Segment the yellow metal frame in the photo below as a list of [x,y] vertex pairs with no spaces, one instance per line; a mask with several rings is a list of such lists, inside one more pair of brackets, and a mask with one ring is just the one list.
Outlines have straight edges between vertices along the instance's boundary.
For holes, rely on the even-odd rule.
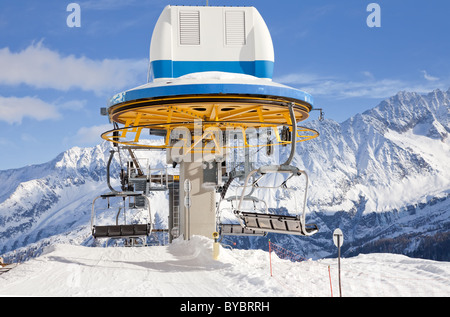
[[[282,141],[276,126],[269,126],[273,129],[275,136],[274,142],[256,145],[247,143],[245,129],[239,127],[243,135],[243,146],[220,146],[220,143],[217,139],[214,134],[209,131],[204,132],[199,138],[193,138],[193,143],[189,146],[186,139],[181,147],[179,143],[175,146],[170,145],[170,130],[168,129],[167,134],[164,140],[164,144],[159,144],[155,145],[142,143],[139,137],[142,129],[152,127],[146,126],[133,127],[135,128],[125,127],[104,132],[101,136],[104,140],[123,145],[130,146],[136,146],[146,148],[162,149],[171,148],[189,148],[186,153],[193,152],[199,148],[200,141],[210,141],[214,142],[215,148],[220,151],[233,148],[257,147],[277,145],[286,145],[291,144],[292,141]],[[296,143],[313,139],[319,136],[319,134],[316,130],[304,127],[297,127]],[[126,140],[125,138],[128,132],[134,130],[137,132],[134,138]],[[113,135],[118,131],[118,135]],[[206,149],[205,145],[202,149]]]
[[[131,122],[133,126],[155,124],[180,123],[191,122],[195,120],[200,120],[206,122],[239,121],[257,122],[256,126],[264,126],[264,122],[277,122],[282,124],[290,121],[289,116],[289,111],[287,105],[290,101],[275,98],[234,95],[201,95],[195,96],[169,97],[139,100],[135,100],[118,104],[109,108],[109,114],[111,121],[126,125]],[[298,122],[306,119],[312,108],[307,102],[293,102],[295,115]]]
[[[174,129],[182,127],[194,132],[196,128],[201,127],[201,135],[195,136],[191,145],[183,144],[193,152],[198,151],[200,141],[213,141],[217,152],[225,150],[227,146],[221,146],[211,129],[225,130],[232,128],[242,131],[244,143],[242,147],[282,145],[290,145],[291,141],[282,141],[277,128],[281,126],[288,126],[292,132],[292,125],[304,120],[308,117],[312,107],[308,103],[299,101],[294,102],[278,98],[236,95],[222,95],[197,95],[177,97],[168,97],[138,100],[118,104],[109,108],[109,114],[110,120],[119,124],[124,124],[121,128],[110,130],[102,134],[102,138],[108,141],[124,145],[140,146],[146,148],[173,148],[170,144],[170,134]],[[252,145],[247,142],[244,131],[249,128],[272,128],[275,134],[276,142],[265,144]],[[141,133],[143,129],[166,130],[166,137],[163,144],[157,145],[151,145],[141,142]],[[318,132],[312,129],[302,127],[298,127],[295,142],[301,142],[312,139],[318,136]],[[293,106],[296,122],[291,122],[288,104]],[[131,132],[135,134],[130,137]],[[200,147],[204,150],[205,146]]]

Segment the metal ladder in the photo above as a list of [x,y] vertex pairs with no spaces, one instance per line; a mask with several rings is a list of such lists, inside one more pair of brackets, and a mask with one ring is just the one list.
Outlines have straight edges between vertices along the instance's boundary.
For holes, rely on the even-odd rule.
[[[173,182],[174,186],[172,200],[173,198],[172,215],[173,219],[172,220],[172,224],[173,228],[180,228],[180,209],[179,192],[179,182]],[[180,235],[178,235],[173,234],[173,238],[176,238]],[[175,186],[176,183],[178,186]]]

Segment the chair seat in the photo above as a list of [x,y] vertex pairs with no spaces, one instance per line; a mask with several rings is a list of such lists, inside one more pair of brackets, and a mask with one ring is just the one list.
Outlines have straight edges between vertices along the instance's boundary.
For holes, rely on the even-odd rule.
[[283,215],[267,214],[247,212],[238,212],[239,217],[242,219],[245,225],[245,228],[255,230],[270,232],[291,234],[298,235],[310,235],[318,231],[317,225],[313,224],[306,224],[304,232],[303,227],[301,221],[298,217],[292,216]]
[[98,226],[94,226],[92,234],[95,238],[112,238],[131,237],[146,236],[151,233],[151,228],[150,224],[135,224],[131,225],[120,225]]
[[255,236],[264,236],[267,234],[263,231],[244,228],[239,224],[221,224],[220,227],[220,231],[221,235],[232,235],[241,236],[245,235],[250,236],[248,235]]

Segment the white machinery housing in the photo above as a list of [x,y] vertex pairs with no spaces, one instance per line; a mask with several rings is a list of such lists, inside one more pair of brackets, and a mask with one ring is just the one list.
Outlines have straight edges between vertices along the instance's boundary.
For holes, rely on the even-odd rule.
[[209,71],[219,71],[246,74],[261,78],[272,78],[274,59],[274,53],[271,36],[265,23],[258,11],[253,7],[203,7],[167,6],[159,17],[153,32],[150,49],[150,77],[156,81],[179,77],[186,74]]

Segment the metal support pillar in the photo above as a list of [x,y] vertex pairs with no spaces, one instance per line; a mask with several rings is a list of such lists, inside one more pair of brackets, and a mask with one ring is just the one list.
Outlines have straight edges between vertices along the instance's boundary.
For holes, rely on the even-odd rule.
[[[214,186],[205,186],[203,173],[204,167],[203,162],[188,162],[182,161],[180,164],[180,211],[181,233],[184,237],[185,240],[189,240],[192,235],[201,235],[210,238],[216,230],[216,207],[215,190]],[[182,184],[184,184],[186,179],[189,179],[191,186],[190,194],[191,198],[191,203],[190,207],[186,207],[184,204],[186,194]]]

